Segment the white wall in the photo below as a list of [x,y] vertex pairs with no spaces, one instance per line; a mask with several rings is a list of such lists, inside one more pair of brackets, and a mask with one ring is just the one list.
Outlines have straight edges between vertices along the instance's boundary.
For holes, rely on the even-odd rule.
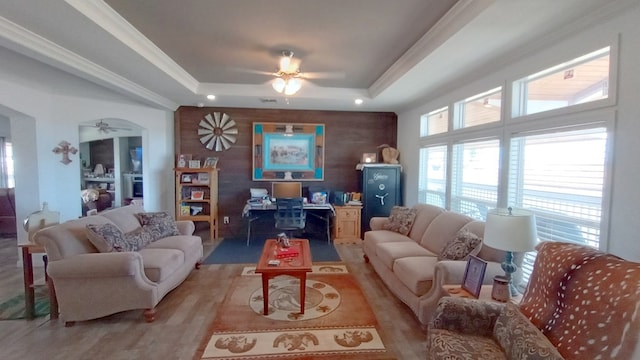
[[60,211],[62,221],[81,216],[80,189],[80,160],[78,154],[71,155],[72,162],[66,166],[60,162],[61,155],[54,154],[52,150],[64,139],[79,148],[79,123],[105,118],[114,118],[127,120],[143,128],[144,168],[145,179],[144,194],[145,208],[149,211],[174,211],[173,140],[173,111],[161,110],[138,104],[111,91],[50,67],[6,49],[0,47],[0,115],[10,119],[11,136],[14,146],[16,174],[16,208],[18,223],[18,241],[26,241],[26,235],[22,229],[21,222],[28,214],[39,209],[43,201],[48,203],[50,209]]
[[465,82],[469,77],[462,77],[453,81],[463,85],[450,92],[432,95],[425,99],[423,104],[398,114],[398,143],[401,154],[401,161],[405,168],[404,179],[405,204],[412,205],[416,203],[418,194],[419,145],[418,140],[420,116],[430,111],[467,97],[500,85],[505,85],[505,79],[509,82],[552,65],[568,60],[608,45],[619,40],[618,104],[612,108],[617,111],[616,129],[614,133],[613,178],[608,249],[604,249],[629,260],[640,261],[640,224],[639,220],[640,216],[640,165],[638,161],[638,139],[640,135],[640,72],[639,68],[640,50],[640,28],[636,25],[640,15],[640,6],[636,6],[605,21],[585,27],[580,32],[541,47],[514,61],[506,67],[478,72],[486,75],[475,81]]

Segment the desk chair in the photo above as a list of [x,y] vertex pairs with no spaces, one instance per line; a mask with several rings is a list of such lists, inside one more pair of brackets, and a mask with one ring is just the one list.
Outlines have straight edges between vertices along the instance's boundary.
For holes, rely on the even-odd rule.
[[274,215],[275,219],[275,228],[290,233],[286,235],[290,238],[294,238],[291,235],[291,231],[305,228],[306,220],[306,213],[303,207],[303,198],[299,197],[294,198],[280,198],[276,199],[276,211]]

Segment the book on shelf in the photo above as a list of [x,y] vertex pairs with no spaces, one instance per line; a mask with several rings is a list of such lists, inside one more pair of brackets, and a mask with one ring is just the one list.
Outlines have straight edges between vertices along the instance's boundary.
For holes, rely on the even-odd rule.
[[189,216],[191,212],[191,207],[188,205],[183,204],[180,208],[180,215],[185,216]]

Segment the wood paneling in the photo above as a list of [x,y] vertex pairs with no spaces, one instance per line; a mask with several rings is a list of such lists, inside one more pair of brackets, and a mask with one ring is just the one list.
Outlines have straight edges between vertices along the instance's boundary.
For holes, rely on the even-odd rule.
[[[246,224],[241,217],[242,209],[249,196],[249,187],[261,187],[271,189],[271,181],[252,181],[252,126],[253,122],[304,123],[321,123],[325,125],[325,181],[310,181],[302,183],[304,187],[320,185],[334,191],[358,191],[358,172],[354,169],[364,152],[376,152],[380,157],[378,146],[385,143],[396,148],[397,118],[396,113],[358,112],[307,110],[297,110],[197,107],[186,107],[182,106],[175,113],[175,150],[177,154],[192,154],[194,158],[203,160],[210,156],[218,156],[219,180],[219,217],[229,216],[231,221],[228,225],[221,224],[220,237],[244,237]],[[205,115],[216,111],[229,114],[236,123],[239,132],[236,144],[226,151],[216,152],[207,149],[200,143],[197,131],[199,122]]]

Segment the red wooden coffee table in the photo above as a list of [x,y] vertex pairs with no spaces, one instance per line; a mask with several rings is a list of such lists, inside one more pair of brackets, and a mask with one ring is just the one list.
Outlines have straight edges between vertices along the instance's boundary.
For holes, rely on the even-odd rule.
[[[300,295],[301,313],[304,314],[304,310],[306,287],[306,274],[312,271],[312,265],[311,254],[308,240],[304,239],[290,239],[291,247],[297,250],[299,254],[295,257],[289,258],[278,259],[276,253],[278,246],[275,239],[268,239],[265,243],[262,253],[256,268],[255,272],[262,274],[262,283],[264,307],[264,315],[268,315],[268,307],[269,279],[282,275],[288,275],[300,279]],[[281,260],[278,266],[269,265],[269,260]]]

